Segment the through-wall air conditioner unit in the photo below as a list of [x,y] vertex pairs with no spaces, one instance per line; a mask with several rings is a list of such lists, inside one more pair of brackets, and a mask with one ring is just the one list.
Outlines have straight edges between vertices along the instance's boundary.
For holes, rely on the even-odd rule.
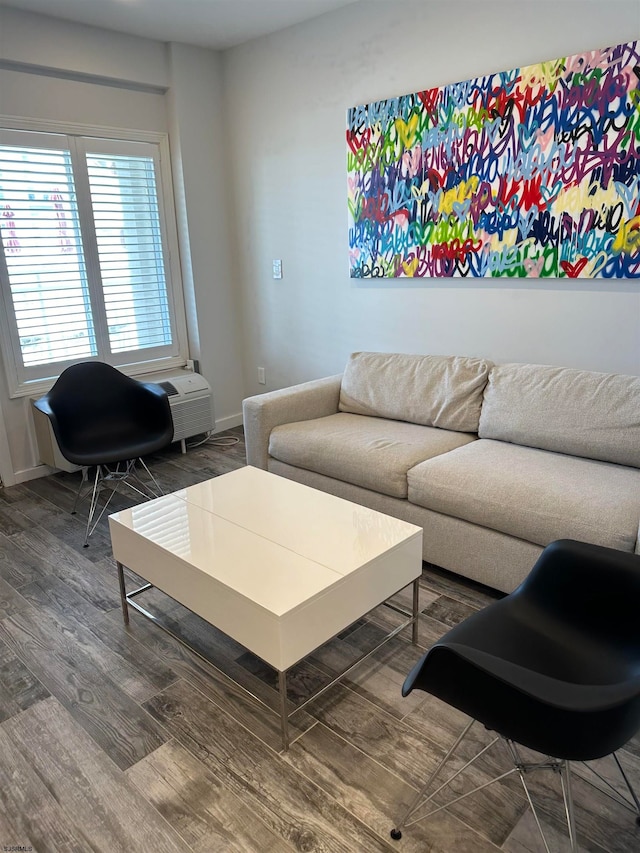
[[[206,379],[200,374],[187,371],[182,371],[176,374],[164,373],[136,377],[141,381],[159,384],[167,392],[174,424],[174,442],[181,441],[182,453],[186,452],[186,439],[193,436],[206,433],[214,429],[211,388]],[[67,461],[61,454],[49,418],[32,405],[33,418],[40,461],[54,468],[69,472],[79,471],[79,467]]]
[[208,382],[201,374],[184,371],[177,374],[157,374],[139,377],[143,381],[156,383],[165,390],[168,396],[174,424],[174,434],[173,441],[181,441],[183,452],[185,451],[185,439],[214,430],[214,425],[211,388]]
[[49,418],[33,405],[38,398],[31,398],[31,408],[35,432],[39,461],[53,468],[71,473],[80,470],[80,466],[74,465],[62,456]]

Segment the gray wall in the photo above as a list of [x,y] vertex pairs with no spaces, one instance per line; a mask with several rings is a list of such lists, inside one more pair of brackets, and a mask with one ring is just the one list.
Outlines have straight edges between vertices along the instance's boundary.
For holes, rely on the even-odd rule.
[[[0,11],[0,59],[5,67],[0,70],[0,114],[33,119],[169,133],[175,181],[174,185],[191,357],[199,359],[201,370],[212,386],[217,430],[241,423],[243,390],[241,324],[238,293],[231,272],[227,175],[221,116],[222,83],[220,53],[184,45],[171,45],[33,15],[2,7]],[[6,485],[48,472],[39,463],[28,398],[9,399],[4,372],[0,364],[0,475]]]
[[[374,285],[349,279],[346,192],[346,109],[351,106],[638,38],[640,34],[639,2],[523,1],[403,2],[364,2],[224,53],[228,145],[233,157],[234,195],[237,211],[235,255],[243,293],[246,390],[252,394],[265,389],[257,384],[257,366],[266,367],[268,389],[341,370],[350,351],[361,349],[486,356],[497,361],[531,361],[607,371],[640,373],[640,287],[637,282],[480,279],[387,280]],[[270,271],[273,258],[282,258],[284,279],[274,282]]]
[[[217,428],[239,423],[242,396],[341,371],[350,351],[361,349],[480,355],[499,361],[530,361],[640,374],[640,287],[636,282],[501,280],[390,280],[376,284],[352,281],[348,274],[345,125],[347,108],[353,105],[640,37],[640,8],[637,0],[490,0],[414,2],[410,0],[367,0],[220,54],[183,45],[170,45],[0,8],[0,60],[26,65],[0,71],[0,114],[169,131],[176,180],[174,184],[191,348],[213,388]],[[27,399],[9,400],[3,372],[0,368],[0,476],[8,483],[40,475]],[[283,259],[284,279],[274,282],[270,271],[273,258]],[[257,366],[266,367],[267,386],[257,385]]]

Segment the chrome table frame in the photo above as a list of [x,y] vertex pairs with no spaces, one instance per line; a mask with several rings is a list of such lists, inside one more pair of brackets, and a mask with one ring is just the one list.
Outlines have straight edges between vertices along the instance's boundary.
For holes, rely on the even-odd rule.
[[[276,670],[278,674],[278,686],[280,705],[279,712],[281,724],[282,742],[283,751],[287,751],[290,743],[288,722],[291,717],[327,691],[348,674],[363,661],[371,656],[406,628],[412,625],[412,644],[418,645],[419,590],[419,577],[413,581],[412,612],[408,611],[387,600],[375,606],[384,606],[406,617],[405,621],[391,631],[372,649],[364,653],[329,682],[306,699],[292,711],[287,710],[287,674],[289,670]],[[118,575],[124,624],[129,626],[129,606],[151,621],[207,663],[215,666],[212,661],[200,653],[192,646],[162,623],[159,618],[135,601],[135,597],[154,587],[150,582],[127,593],[123,564],[116,562]],[[261,705],[273,712],[274,708],[234,680],[234,683]],[[324,641],[323,645],[335,638],[337,634]],[[340,633],[349,626],[345,626]]]

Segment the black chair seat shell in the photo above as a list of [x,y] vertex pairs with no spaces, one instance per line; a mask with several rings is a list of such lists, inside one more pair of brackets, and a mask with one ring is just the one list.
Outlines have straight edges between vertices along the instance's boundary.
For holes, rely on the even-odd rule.
[[155,452],[170,444],[173,437],[173,421],[167,393],[157,384],[141,382],[125,375],[115,368],[102,362],[84,362],[68,367],[60,376],[50,391],[33,404],[50,419],[61,454],[70,462],[80,466],[109,465],[138,458]]
[[509,739],[555,758],[586,761],[606,756],[623,746],[640,727],[640,556],[571,540],[559,540],[546,547],[529,575],[514,592],[455,626],[421,658],[406,678],[402,692],[406,697],[414,688],[429,692]]

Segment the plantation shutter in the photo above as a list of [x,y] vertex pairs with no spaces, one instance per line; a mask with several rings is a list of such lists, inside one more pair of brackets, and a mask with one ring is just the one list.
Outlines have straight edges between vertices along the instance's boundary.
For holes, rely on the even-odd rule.
[[172,340],[154,160],[153,156],[131,156],[88,153],[86,159],[110,349],[115,353],[168,345]]
[[181,348],[176,322],[176,295],[172,279],[161,179],[160,147],[158,143],[29,131],[0,130],[0,296],[6,310],[0,313],[1,344],[13,392],[26,393],[29,383],[57,375],[69,364],[94,357],[116,365],[141,365],[140,369],[161,369],[161,363],[179,362]]
[[69,150],[31,147],[0,146],[0,230],[23,363],[26,367],[95,356],[97,350],[79,227],[79,218]]

